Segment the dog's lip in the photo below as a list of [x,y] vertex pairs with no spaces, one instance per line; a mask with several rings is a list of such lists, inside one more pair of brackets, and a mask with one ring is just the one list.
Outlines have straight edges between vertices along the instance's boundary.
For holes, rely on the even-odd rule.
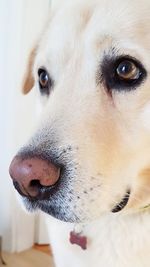
[[127,191],[123,198],[119,203],[119,204],[116,205],[112,210],[113,214],[114,213],[120,212],[124,207],[125,209],[125,207],[128,203],[130,196],[130,192],[131,194],[130,190],[127,190]]

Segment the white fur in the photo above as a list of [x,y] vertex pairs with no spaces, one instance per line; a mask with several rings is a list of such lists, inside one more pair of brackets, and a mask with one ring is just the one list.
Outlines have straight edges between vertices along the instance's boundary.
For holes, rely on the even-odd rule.
[[[61,194],[56,199],[61,207],[59,212],[66,212],[66,218],[75,220],[74,214],[82,221],[86,221],[86,225],[83,230],[89,241],[87,250],[83,252],[79,246],[69,244],[69,232],[73,229],[73,225],[67,224],[48,218],[48,225],[50,238],[57,267],[150,267],[150,217],[149,212],[141,209],[150,203],[150,180],[149,176],[150,158],[150,70],[150,36],[149,32],[150,22],[150,1],[128,0],[73,0],[57,0],[52,3],[52,11],[47,29],[41,39],[34,65],[34,74],[36,82],[35,90],[39,90],[37,70],[42,66],[46,68],[55,82],[55,87],[49,98],[45,99],[41,122],[39,127],[40,135],[34,140],[33,147],[56,140],[56,147],[49,148],[60,152],[69,145],[73,148],[72,154],[65,154],[63,160],[72,164],[73,170],[67,178],[68,184],[65,193],[65,200]],[[137,89],[130,92],[120,92],[113,90],[110,98],[104,84],[96,85],[96,73],[105,55],[113,56],[112,47],[117,55],[129,55],[136,58],[143,64],[147,72],[147,78]],[[118,214],[112,214],[111,210],[123,197],[128,186],[131,190],[131,195],[127,206]],[[69,199],[70,190],[72,190],[71,201]],[[78,163],[76,172],[73,166]],[[91,220],[96,220],[95,222],[88,224]]]
[[144,214],[125,216],[116,215],[112,215],[102,216],[101,219],[94,222],[86,225],[83,229],[83,234],[87,236],[88,240],[87,250],[82,250],[79,246],[70,244],[69,239],[69,234],[73,229],[73,225],[57,221],[51,218],[47,218],[50,240],[52,247],[56,266],[61,267],[92,267],[140,267],[149,267],[150,257],[149,252],[150,244],[150,240],[149,235],[150,231],[149,214],[145,212]]

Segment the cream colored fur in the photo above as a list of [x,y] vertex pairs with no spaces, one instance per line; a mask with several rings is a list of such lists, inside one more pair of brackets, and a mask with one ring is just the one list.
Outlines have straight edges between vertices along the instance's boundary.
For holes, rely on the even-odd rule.
[[[38,92],[38,82],[37,71],[42,65],[46,68],[55,82],[55,87],[48,99],[41,100],[44,107],[41,117],[40,129],[52,130],[60,148],[64,148],[70,145],[74,148],[72,164],[78,164],[77,170],[72,183],[73,197],[70,203],[66,200],[62,205],[64,210],[69,204],[68,213],[77,215],[80,220],[85,222],[84,233],[88,238],[88,249],[83,252],[79,246],[69,244],[69,233],[73,226],[48,218],[48,224],[51,242],[57,267],[150,267],[150,213],[142,208],[150,203],[150,33],[150,0],[140,0],[114,0],[53,0],[52,5],[52,10],[46,30],[42,37],[36,53],[33,72],[35,83],[35,88]],[[137,89],[130,92],[118,92],[114,90],[111,97],[107,93],[103,84],[96,85],[96,74],[105,54],[110,54],[113,47],[117,55],[129,55],[141,61],[147,72],[147,76],[145,80]],[[128,204],[120,213],[112,214],[111,210],[123,197],[128,187],[132,190]]]
[[98,220],[90,224],[87,224],[84,228],[83,234],[87,235],[88,241],[88,246],[87,250],[83,250],[79,247],[75,245],[71,245],[69,242],[69,232],[73,230],[73,226],[68,224],[57,221],[51,218],[47,218],[47,223],[49,231],[50,241],[53,251],[56,266],[61,267],[77,267],[75,266],[84,267],[145,267],[149,267],[150,257],[149,253],[150,245],[150,240],[149,236],[150,230],[150,226],[149,219],[150,215],[147,212],[142,214],[126,216],[116,215],[115,216],[110,214],[102,217]]

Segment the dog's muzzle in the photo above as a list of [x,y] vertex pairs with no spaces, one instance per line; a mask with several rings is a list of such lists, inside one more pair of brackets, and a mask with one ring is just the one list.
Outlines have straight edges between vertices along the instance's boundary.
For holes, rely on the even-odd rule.
[[50,188],[55,186],[55,185],[58,181],[60,177],[60,167],[59,167],[47,160],[42,159],[36,156],[34,157],[24,158],[21,156],[17,156],[12,160],[9,171],[11,177],[13,181],[13,183],[18,192],[23,196],[34,199],[39,198],[43,199],[42,198],[42,192],[44,188]]

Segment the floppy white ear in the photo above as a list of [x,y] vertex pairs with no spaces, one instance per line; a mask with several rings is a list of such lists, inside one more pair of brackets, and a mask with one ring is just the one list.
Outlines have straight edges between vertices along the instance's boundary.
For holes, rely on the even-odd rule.
[[34,85],[33,69],[33,65],[37,49],[37,47],[34,47],[31,51],[29,55],[26,71],[24,75],[22,86],[22,90],[23,94],[27,94],[32,88]]

